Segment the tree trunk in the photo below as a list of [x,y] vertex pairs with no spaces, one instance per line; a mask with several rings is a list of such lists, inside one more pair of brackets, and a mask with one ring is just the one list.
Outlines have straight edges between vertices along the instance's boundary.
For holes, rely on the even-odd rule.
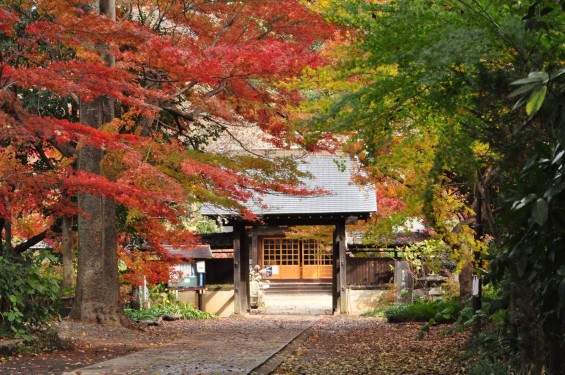
[[464,265],[459,274],[460,298],[462,302],[468,301],[472,296],[473,269],[473,265],[470,261],[466,261],[465,265]]
[[8,214],[9,214],[7,218],[3,219],[4,238],[3,251],[2,256],[6,257],[12,255],[12,233],[11,229],[10,204],[8,197],[4,197],[4,205]]
[[[78,198],[78,204],[80,212],[78,219],[78,260],[77,287],[74,305],[70,315],[71,318],[107,324],[121,324],[123,316],[120,300],[116,244],[117,242],[115,203],[113,198],[89,194],[80,194]],[[112,120],[114,116],[114,102],[112,98],[106,97],[100,97],[90,103],[81,103],[80,112],[81,122],[96,127]],[[93,173],[100,174],[100,165],[103,155],[103,151],[88,145],[79,150],[78,169]]]
[[[70,316],[72,319],[117,325],[124,324],[127,320],[124,315],[120,299],[120,292],[118,274],[116,216],[114,198],[88,194],[80,194],[78,198],[78,204],[80,212],[78,219],[78,251],[77,284],[75,300]],[[79,111],[81,123],[97,128],[106,123],[112,121],[115,115],[115,102],[112,97],[102,96],[89,103],[81,102]],[[78,169],[101,175],[100,163],[103,157],[103,151],[87,144],[79,151],[78,160]],[[101,0],[93,3],[93,10],[109,17],[115,20],[115,0]],[[113,65],[113,58],[104,52],[104,46],[99,46],[103,58],[109,65]]]
[[72,290],[74,286],[73,250],[72,225],[72,216],[64,216],[62,219],[62,246],[63,268],[63,281],[62,285],[64,289],[68,290]]

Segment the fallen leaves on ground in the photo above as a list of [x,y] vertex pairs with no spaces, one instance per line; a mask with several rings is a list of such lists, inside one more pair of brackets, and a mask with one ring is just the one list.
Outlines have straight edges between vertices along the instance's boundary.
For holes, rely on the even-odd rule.
[[[342,317],[329,316],[319,320],[306,333],[307,337],[286,359],[274,374],[373,374],[388,375],[397,374],[434,375],[463,373],[465,363],[460,359],[467,336],[458,334],[444,336],[441,331],[446,327],[432,327],[429,334],[421,341],[417,339],[421,323],[390,324],[376,318]],[[63,322],[57,327],[61,337],[72,342],[72,349],[4,357],[0,362],[0,374],[60,374],[147,348],[153,347],[191,336],[197,330],[207,327],[211,333],[218,332],[224,335],[231,330],[235,332],[246,331],[254,324],[262,326],[267,334],[272,334],[278,329],[290,329],[302,319],[313,319],[295,316],[291,319],[271,316],[251,318],[235,318],[212,320],[167,322],[159,326],[139,330],[70,321]],[[234,348],[226,348],[229,352]]]
[[280,365],[274,374],[322,374],[326,375],[337,374],[375,374],[390,375],[395,374],[433,375],[464,374],[465,364],[462,354],[468,336],[458,333],[443,335],[446,326],[432,327],[428,335],[422,340],[417,339],[422,323],[390,324],[376,318],[329,318],[321,321],[311,328],[308,338]]
[[180,338],[193,328],[199,322],[193,321],[171,322],[160,327],[149,327],[142,329],[130,329],[122,327],[110,327],[92,323],[86,323],[68,320],[59,323],[57,327],[60,337],[71,344],[71,348],[67,350],[57,350],[49,352],[34,353],[4,357],[0,357],[0,374],[35,374],[39,375],[58,374],[80,368],[134,352],[147,348],[164,344]]

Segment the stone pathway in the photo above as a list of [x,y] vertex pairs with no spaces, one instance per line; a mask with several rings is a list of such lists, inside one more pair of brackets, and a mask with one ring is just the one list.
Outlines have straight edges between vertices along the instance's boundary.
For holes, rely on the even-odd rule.
[[273,318],[259,315],[251,315],[244,319],[234,320],[233,324],[204,326],[201,330],[192,332],[189,337],[159,347],[147,349],[127,356],[117,358],[66,373],[66,375],[109,374],[210,374],[248,374],[272,357],[294,340],[298,336],[321,318],[316,316],[284,317]]
[[315,293],[276,293],[278,294],[266,293],[264,300],[264,305],[257,310],[251,312],[266,315],[332,315],[332,296],[331,292],[319,292]]

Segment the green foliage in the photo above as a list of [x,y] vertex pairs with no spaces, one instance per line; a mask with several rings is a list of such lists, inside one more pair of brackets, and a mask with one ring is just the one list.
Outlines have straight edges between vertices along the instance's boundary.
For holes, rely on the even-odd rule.
[[451,248],[441,240],[428,239],[411,245],[405,246],[403,251],[404,259],[408,261],[411,269],[414,274],[419,276],[430,271],[436,274],[447,271],[453,271],[454,267],[454,264],[450,257],[453,253]]
[[209,218],[205,217],[200,217],[196,224],[196,231],[199,233],[217,233],[221,232],[221,230],[217,222]]
[[507,315],[506,310],[501,307],[499,299],[490,301],[487,299],[483,305],[482,309],[474,313],[470,306],[462,309],[457,320],[449,331],[455,331],[462,332],[467,329],[474,329],[476,333],[472,338],[468,344],[471,351],[476,353],[478,360],[468,368],[469,374],[524,374],[529,373],[525,370],[519,372],[520,364],[520,359],[516,351],[517,342],[508,335],[504,334],[504,331],[507,320]]
[[459,301],[452,300],[450,301],[434,301],[432,302],[418,301],[412,304],[397,304],[392,306],[385,310],[384,314],[388,321],[392,323],[411,322],[428,322],[433,321],[432,324],[439,323],[447,323],[455,321],[462,307]]
[[153,286],[148,287],[149,299],[153,305],[172,305],[176,301],[176,297],[173,290],[167,290],[164,284],[158,284]]
[[216,318],[215,314],[208,312],[204,312],[194,308],[188,304],[182,303],[176,304],[169,303],[165,304],[157,305],[148,309],[137,310],[131,309],[126,309],[124,310],[127,317],[135,321],[144,320],[153,320],[166,314],[178,314],[184,319],[189,320],[212,319]]
[[363,313],[360,315],[363,317],[384,318],[385,316],[385,310],[391,305],[389,304],[381,305],[379,304],[371,310]]
[[[526,117],[519,132],[534,128],[546,137],[538,137],[531,141],[533,146],[517,179],[510,185],[501,219],[506,225],[508,231],[491,265],[490,278],[504,291],[501,302],[510,307],[504,320],[507,329],[500,332],[513,341],[512,352],[519,355],[529,373],[542,373],[559,374],[565,372],[565,364],[553,359],[565,355],[565,254],[562,250],[565,246],[565,194],[565,181],[563,177],[565,148],[565,119],[563,112],[565,101],[565,85],[563,63],[536,49],[534,58],[543,63],[535,66],[527,77],[511,83],[519,87],[511,95],[520,97],[514,107],[518,108],[525,103]],[[562,27],[565,13],[550,6],[548,2],[539,1],[531,5],[526,16],[526,29],[540,34],[544,38],[551,38],[562,47],[554,47],[563,53],[564,36]],[[560,28],[561,32],[557,34],[553,27]]]
[[470,365],[467,369],[467,375],[486,375],[484,374],[492,375],[500,375],[517,374],[521,374],[518,370],[511,368],[507,363],[500,361],[492,362],[486,359],[481,359],[476,362]]
[[45,327],[51,318],[57,314],[59,302],[58,296],[59,288],[57,281],[49,272],[50,262],[48,257],[32,256],[26,256],[17,258],[10,258],[0,257],[0,335],[21,338],[29,338],[32,331]]
[[[475,257],[485,248],[479,242],[491,241],[491,278],[503,292],[476,315],[465,309],[461,318],[467,326],[480,322],[494,325],[496,329],[481,344],[504,343],[506,359],[511,353],[524,371],[533,374],[565,374],[565,362],[554,360],[565,356],[565,181],[563,177],[565,149],[565,85],[563,63],[565,52],[565,7],[562,1],[545,0],[522,2],[511,0],[490,1],[447,0],[443,1],[405,0],[370,2],[359,0],[333,0],[327,10],[328,18],[358,31],[342,68],[343,76],[362,83],[356,91],[340,95],[327,112],[319,115],[317,125],[323,129],[352,131],[356,149],[371,168],[371,177],[385,189],[393,185],[405,203],[404,218],[413,216],[421,210],[437,234],[467,262],[474,261],[475,270],[486,266]],[[491,364],[499,364],[500,358],[492,358]],[[401,222],[401,214],[391,216]]]
[[151,302],[151,307],[147,309],[135,310],[137,309],[124,309],[126,316],[135,321],[144,320],[154,320],[161,316],[168,314],[178,315],[183,319],[189,319],[193,320],[204,319],[213,319],[217,317],[212,313],[204,312],[199,310],[186,303],[176,302],[176,297],[173,291],[167,291],[163,284],[157,284],[157,285],[149,287],[149,299]]
[[[514,101],[500,96],[509,82],[519,78],[513,69],[501,70],[501,62],[510,60],[509,67],[520,54],[508,40],[510,36],[528,43],[536,39],[516,27],[523,16],[514,1],[488,2],[406,0],[377,2],[334,0],[327,10],[329,19],[356,29],[359,36],[340,67],[345,80],[364,83],[359,89],[340,95],[330,110],[316,117],[318,126],[323,129],[355,131],[350,139],[369,166],[371,177],[378,183],[379,191],[394,190],[388,196],[397,197],[406,205],[395,208],[389,219],[400,226],[407,218],[427,215],[429,224],[452,247],[464,245],[478,251],[469,239],[469,231],[459,230],[454,234],[454,227],[472,215],[473,187],[477,179],[477,173],[487,170],[492,163],[500,161],[499,140],[507,140],[516,119],[508,114],[508,104]],[[378,240],[389,225],[382,219],[371,233],[373,240]],[[506,129],[492,119],[499,115],[506,115]],[[386,210],[386,200],[382,199],[380,209]]]

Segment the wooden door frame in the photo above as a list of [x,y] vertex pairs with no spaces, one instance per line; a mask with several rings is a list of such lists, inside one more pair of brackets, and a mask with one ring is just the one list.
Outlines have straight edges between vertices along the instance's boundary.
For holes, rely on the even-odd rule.
[[[255,266],[258,259],[258,240],[256,230],[252,231],[251,252],[247,244],[247,230],[244,223],[240,221],[234,221],[233,226],[234,230],[233,234],[234,256],[234,314],[238,315],[247,314],[249,311],[249,273],[250,269],[249,265],[250,255]],[[332,301],[334,314],[348,314],[348,295],[346,273],[347,268],[345,226],[346,220],[345,216],[335,218],[330,222],[315,222],[305,223],[308,225],[335,225],[333,237]],[[281,232],[282,228],[276,228]]]

